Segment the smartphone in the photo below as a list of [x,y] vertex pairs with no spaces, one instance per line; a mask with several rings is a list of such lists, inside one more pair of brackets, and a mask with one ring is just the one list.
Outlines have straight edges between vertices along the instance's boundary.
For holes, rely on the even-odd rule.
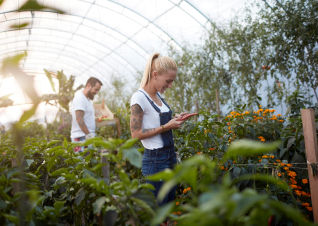
[[188,119],[189,118],[193,116],[198,115],[198,113],[188,113],[184,115],[179,119],[177,120],[179,121],[183,121]]

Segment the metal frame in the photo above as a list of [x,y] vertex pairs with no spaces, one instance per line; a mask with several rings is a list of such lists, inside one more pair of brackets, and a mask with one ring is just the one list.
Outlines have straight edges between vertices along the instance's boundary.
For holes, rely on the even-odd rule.
[[[101,79],[106,82],[104,83],[110,86],[110,82],[104,79],[105,75],[100,71],[96,69],[92,69],[92,72],[97,75],[97,74],[100,76],[95,76],[101,78]],[[80,65],[80,63],[84,64],[86,62],[81,62],[72,58],[71,56],[63,55],[63,59],[64,58],[68,59],[68,62],[74,62],[79,65]],[[36,52],[41,52],[49,54],[55,54],[59,52],[55,51],[51,51],[43,49],[39,50],[29,50],[29,52],[35,51]],[[23,50],[13,49],[6,52],[0,52],[0,54],[11,54],[21,52],[25,50]],[[64,65],[65,69],[70,71],[74,71],[74,68],[76,68],[76,67],[72,67],[68,64],[62,61],[62,62],[58,64],[63,65]],[[47,59],[39,59],[39,61],[46,61],[51,63],[51,60]],[[80,77],[84,76],[83,74],[79,74],[78,76],[75,74],[73,75],[77,77]],[[80,70],[77,69],[78,73],[80,73]],[[27,63],[30,64],[34,64],[31,62]],[[66,69],[67,68],[69,69]]]
[[[86,36],[81,35],[79,34],[75,34],[79,37],[92,41],[93,43],[97,43],[102,46],[109,50],[119,57],[128,64],[130,64],[133,68],[134,66],[133,65],[129,63],[126,59],[112,49],[100,42],[98,42],[95,40]],[[25,28],[10,29],[5,31],[1,31],[0,33],[2,33],[8,31],[23,30],[32,29],[36,29],[36,27],[32,27],[32,28],[25,27]],[[25,17],[21,18],[18,18],[9,20],[7,21],[11,21],[23,19],[32,19],[32,17],[27,18]],[[38,17],[36,17],[36,18],[52,20],[56,20],[54,18]],[[142,57],[143,57],[138,51],[130,46],[129,46],[132,50]],[[84,26],[94,30],[98,30],[97,29],[87,25],[82,24],[81,26]],[[121,41],[117,39],[109,33],[103,32],[104,33],[112,37],[120,42],[122,42]],[[40,27],[43,29],[54,30],[54,28],[50,28]],[[72,21],[63,19],[65,20],[62,20],[68,22],[77,24],[76,23]],[[71,33],[70,32],[62,30],[58,30],[58,31],[67,33]],[[36,11],[39,12],[45,12],[52,13],[54,12],[48,11]],[[80,17],[80,16],[69,14],[66,15],[71,16]],[[98,22],[87,18],[87,20],[90,20],[96,23]],[[107,27],[116,32],[116,30],[115,29],[111,29],[111,27],[107,26]],[[14,12],[16,11],[7,11],[11,13]],[[142,49],[145,53],[147,51],[142,48]],[[104,25],[100,23],[97,24],[105,26]],[[136,42],[133,43],[139,46]],[[117,49],[120,45],[116,47]],[[126,37],[127,39],[127,36],[123,36]],[[2,13],[0,13],[0,14],[4,14]]]
[[[81,52],[85,53],[93,58],[98,59],[96,56],[89,52],[87,52],[84,48],[84,50],[79,48],[76,46],[70,45],[71,48]],[[48,43],[56,45],[63,45],[62,43],[50,41],[38,40],[30,39],[32,40],[28,40],[28,42],[35,42],[44,43]],[[2,43],[3,45],[24,42],[26,42],[26,40],[20,40],[16,41],[13,41],[5,43]],[[106,66],[111,68],[119,73],[116,68],[112,66],[112,65],[105,62],[101,62]],[[41,48],[43,47],[37,46],[35,47],[39,47]],[[75,54],[76,57],[79,54]],[[0,55],[1,53],[1,48],[0,50]],[[130,71],[133,72],[135,71]]]
[[[139,72],[139,70],[123,56],[119,53],[116,50],[130,41],[136,46],[134,47],[127,45],[131,49],[144,59],[148,52],[137,42],[132,38],[150,25],[151,23],[160,32],[165,35],[177,46],[182,49],[181,44],[176,40],[166,31],[161,27],[155,21],[166,14],[175,7],[179,7],[182,11],[193,19],[203,27],[207,29],[202,23],[184,9],[180,4],[184,2],[191,6],[195,10],[201,14],[209,22],[211,22],[207,16],[190,2],[187,0],[180,0],[179,3],[175,3],[170,0],[168,0],[173,6],[169,7],[159,15],[152,19],[150,19],[144,16],[139,12],[121,3],[114,0],[108,0],[108,2],[128,11],[145,21],[146,26],[140,23],[140,22],[133,19],[132,16],[128,16],[106,6],[99,4],[95,1],[81,0],[77,0],[77,1],[89,4],[85,16],[77,15],[79,14],[64,14],[68,16],[81,18],[83,20],[78,23],[72,20],[68,20],[62,16],[57,19],[63,22],[73,23],[79,26],[72,33],[65,30],[54,28],[36,27],[17,29],[2,31],[0,33],[14,31],[30,29],[41,29],[61,32],[62,33],[71,33],[71,37],[64,39],[68,39],[61,50],[57,55],[55,62],[61,57],[66,50],[66,46],[70,46],[70,47],[84,52],[84,49],[78,48],[70,44],[70,40],[75,36],[91,41],[94,45],[89,48],[96,50],[95,46],[101,46],[109,51],[108,53],[103,55],[100,57],[96,57],[92,54],[89,54],[89,51],[85,51],[87,53],[97,60],[89,65],[88,66],[86,61],[83,65],[87,65],[80,73],[81,74],[92,69],[95,65],[100,63],[112,67],[103,60],[106,58],[113,54],[114,54],[129,66],[132,72]],[[111,11],[133,21],[137,24],[141,26],[141,28],[131,35],[127,35],[115,28],[108,25],[108,24],[100,22],[92,18],[86,17],[93,5],[102,9]],[[83,24],[84,19],[88,21],[111,30],[125,39],[126,40],[119,40],[112,34],[108,32],[101,32],[110,36],[121,43],[113,48],[111,48],[85,35],[79,34],[77,32],[80,26],[85,26],[96,31],[101,31],[98,28]],[[55,18],[41,17],[35,17],[33,12],[46,13],[55,13],[49,10],[39,11],[31,11],[31,17],[17,18],[4,21],[3,23],[10,21],[25,19],[41,19],[56,20]],[[4,15],[17,12],[17,10],[10,10],[12,11],[0,12],[0,14]],[[161,36],[154,32],[149,31],[161,40],[165,41]],[[28,34],[29,41],[41,41],[39,40],[34,40],[30,39],[31,35]],[[19,40],[18,42],[28,41],[27,37],[26,40]],[[112,59],[115,61],[121,62],[117,59]],[[0,40],[6,39],[5,38],[1,38]],[[58,43],[50,42],[59,45]]]
[[[45,30],[56,31],[60,32],[69,33],[65,30],[63,30],[54,28],[36,27],[31,28],[34,29]],[[77,36],[90,41],[96,43],[105,48],[110,50],[112,50],[108,48],[100,42],[98,42],[86,36],[77,34]],[[120,55],[116,53],[114,54],[124,61],[136,71],[138,71],[138,70],[135,66],[130,63],[124,58]],[[0,32],[0,33],[4,33],[18,31],[25,30],[29,30],[29,28],[23,28],[19,29],[14,29],[3,31]]]

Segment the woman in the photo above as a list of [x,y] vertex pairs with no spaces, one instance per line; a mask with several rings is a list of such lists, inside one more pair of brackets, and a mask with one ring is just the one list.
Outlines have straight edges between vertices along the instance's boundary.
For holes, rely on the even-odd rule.
[[[184,121],[178,121],[183,114],[180,115],[175,118],[172,118],[172,112],[169,106],[165,101],[160,94],[164,92],[167,88],[171,88],[173,82],[176,78],[177,70],[177,66],[173,59],[160,55],[157,53],[152,55],[147,64],[143,76],[139,90],[133,94],[130,105],[131,107],[130,128],[132,137],[140,139],[145,149],[142,164],[142,174],[145,176],[157,173],[167,168],[173,168],[176,162],[176,157],[172,132],[172,129],[178,129]],[[159,205],[166,203],[175,199],[175,189],[173,189],[164,199]],[[147,181],[155,187],[154,193],[156,198],[162,184],[162,182],[157,182]]]

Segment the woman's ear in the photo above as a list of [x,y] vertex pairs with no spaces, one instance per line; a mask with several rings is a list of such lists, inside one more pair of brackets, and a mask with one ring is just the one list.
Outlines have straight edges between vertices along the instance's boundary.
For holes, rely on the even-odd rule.
[[154,70],[152,76],[153,74],[153,78],[156,79],[158,75],[158,72]]

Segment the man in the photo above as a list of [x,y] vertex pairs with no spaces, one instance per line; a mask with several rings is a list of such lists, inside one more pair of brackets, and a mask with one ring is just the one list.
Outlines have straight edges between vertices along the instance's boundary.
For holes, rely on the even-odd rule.
[[[71,138],[72,142],[82,142],[90,138],[95,137],[95,113],[93,103],[94,96],[98,93],[102,85],[101,81],[94,77],[90,77],[87,81],[84,89],[76,92],[71,106],[72,119]],[[79,149],[75,151],[80,151]]]

